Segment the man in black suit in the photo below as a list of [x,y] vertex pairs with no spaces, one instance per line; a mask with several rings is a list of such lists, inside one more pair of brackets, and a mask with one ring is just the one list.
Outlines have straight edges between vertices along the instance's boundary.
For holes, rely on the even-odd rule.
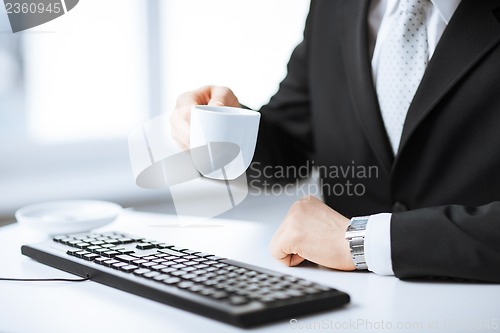
[[[312,0],[302,43],[294,50],[288,66],[288,73],[276,95],[260,111],[262,115],[254,164],[274,171],[281,167],[319,167],[325,203],[309,196],[295,203],[271,242],[271,254],[288,265],[296,265],[305,259],[340,270],[368,269],[380,274],[393,274],[400,278],[425,277],[432,276],[500,282],[500,111],[500,0]],[[228,88],[208,86],[181,95],[171,119],[174,137],[181,146],[189,146],[189,106],[195,104],[239,106],[238,100]]]

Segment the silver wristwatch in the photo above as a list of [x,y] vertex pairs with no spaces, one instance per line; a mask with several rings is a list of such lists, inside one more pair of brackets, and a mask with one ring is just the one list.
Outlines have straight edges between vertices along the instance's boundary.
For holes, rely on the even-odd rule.
[[364,270],[368,269],[365,258],[364,243],[367,223],[370,216],[364,216],[362,217],[355,217],[351,219],[346,231],[346,239],[348,240],[352,258],[353,262],[357,270]]

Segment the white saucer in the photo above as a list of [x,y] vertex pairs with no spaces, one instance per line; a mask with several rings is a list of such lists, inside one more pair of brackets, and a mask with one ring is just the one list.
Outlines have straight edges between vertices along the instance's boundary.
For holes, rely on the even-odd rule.
[[86,232],[110,223],[116,219],[122,210],[122,207],[114,203],[104,201],[84,200],[68,200],[64,201],[55,201],[42,203],[26,206],[16,211],[15,215],[18,222],[22,225],[42,232],[49,235]]

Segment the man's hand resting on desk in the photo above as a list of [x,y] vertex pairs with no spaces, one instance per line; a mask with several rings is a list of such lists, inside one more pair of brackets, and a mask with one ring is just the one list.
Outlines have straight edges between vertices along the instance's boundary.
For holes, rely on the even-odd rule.
[[271,254],[277,259],[288,266],[294,266],[299,264],[306,259],[315,263],[328,267],[341,270],[356,270],[352,261],[348,242],[345,238],[346,229],[349,223],[348,219],[329,207],[321,201],[313,197],[305,197],[297,202],[291,207],[285,220],[276,232],[271,242],[270,247]]
[[191,107],[194,105],[209,105],[220,106],[241,107],[236,96],[234,94],[229,88],[220,86],[205,86],[196,90],[183,93],[177,99],[175,110],[172,112],[170,121],[172,136],[182,149],[189,149],[190,127],[190,117]]

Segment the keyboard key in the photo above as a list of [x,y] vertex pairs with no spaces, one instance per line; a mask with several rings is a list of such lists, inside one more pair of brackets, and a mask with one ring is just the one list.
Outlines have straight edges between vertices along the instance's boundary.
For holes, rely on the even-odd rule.
[[269,303],[275,301],[275,300],[276,299],[271,296],[266,295],[266,296],[257,297],[258,300],[264,303]]
[[194,285],[194,282],[188,281],[183,281],[179,283],[178,282],[177,286],[182,289],[185,289],[190,287]]
[[228,259],[226,258],[215,256],[209,256],[205,258],[216,261],[224,259]]
[[180,257],[175,256],[167,255],[162,258],[166,260],[172,261],[179,258]]
[[82,250],[81,250],[77,252],[76,251],[75,256],[82,258],[81,257],[85,255],[90,254],[90,252]]
[[203,276],[199,276],[195,278],[194,277],[193,281],[199,283],[204,282],[208,280],[206,277]]
[[104,264],[106,263],[104,262],[109,260],[109,258],[105,257],[98,257],[100,258],[96,258],[94,261],[95,263],[103,265]]
[[186,265],[182,264],[178,264],[171,266],[171,267],[179,269],[182,268],[187,267]]
[[209,288],[205,287],[204,289],[200,290],[199,294],[203,295],[204,296],[209,296],[213,294],[218,291],[211,288]]
[[178,247],[174,246],[175,247],[170,247],[171,250],[181,252],[187,251],[188,249],[182,247]]
[[164,278],[163,283],[171,285],[174,284],[176,284],[181,281],[181,279],[177,277],[171,277],[166,279],[165,280]]
[[128,249],[124,249],[122,250],[118,250],[118,252],[120,252],[122,254],[126,254],[128,255],[133,254],[136,252],[133,250]]
[[304,295],[304,293],[298,290],[293,289],[289,289],[285,291],[286,294],[292,297],[299,297]]
[[61,242],[61,240],[68,238],[66,235],[59,235],[61,236],[57,236],[53,237],[53,240],[56,242]]
[[105,261],[104,264],[109,267],[110,266],[117,263],[121,263],[119,261],[112,259]]
[[127,266],[122,266],[121,269],[123,271],[129,273],[134,271],[138,269],[138,266],[132,265],[125,265]]
[[310,288],[305,288],[303,291],[308,294],[315,294],[321,292],[320,290],[315,288],[309,287]]
[[71,238],[67,237],[69,238],[64,238],[59,240],[59,242],[63,244],[68,245],[69,242],[74,240],[75,239]]
[[190,266],[194,266],[199,264],[199,262],[191,261],[186,261],[188,262],[183,262],[184,265]]
[[161,243],[159,244],[157,244],[156,247],[160,249],[171,248],[169,247],[173,247],[175,246],[171,244]]
[[160,274],[153,277],[153,279],[157,281],[162,281],[168,278],[170,278],[170,276],[165,274]]
[[147,261],[149,262],[141,263],[140,266],[146,268],[151,268],[152,266],[156,266],[157,264],[158,263],[151,262]]
[[151,272],[143,274],[143,276],[149,278],[153,278],[155,276],[159,275],[160,273],[156,271],[151,271]]
[[129,263],[131,263],[138,259],[137,258],[127,255],[119,255],[115,256],[115,259],[118,260]]
[[198,293],[199,292],[205,288],[205,287],[201,285],[196,284],[187,289],[191,290],[190,291]]
[[75,256],[79,256],[76,254],[82,250],[78,249],[75,249],[73,250],[69,250],[66,252],[68,255]]
[[208,280],[203,283],[207,286],[213,286],[217,284],[219,282],[212,280]]
[[133,271],[135,272],[132,272],[136,275],[142,275],[152,271],[148,270],[150,269],[140,268]]
[[127,238],[121,238],[117,240],[122,244],[126,244],[133,243],[134,241],[133,239]]
[[177,264],[177,263],[170,261],[165,261],[160,264],[167,266],[172,266]]
[[200,275],[204,275],[208,273],[206,270],[194,270],[196,271],[192,271],[192,274]]
[[166,262],[167,260],[159,258],[160,259],[155,259],[151,261],[158,263]]
[[184,250],[183,252],[189,255],[194,255],[201,252],[198,251],[190,250]]
[[276,299],[281,300],[287,299],[291,297],[291,296],[284,292],[277,292],[270,294],[270,295]]
[[181,258],[173,260],[174,262],[181,263],[188,262],[188,260],[186,259]]
[[313,285],[313,282],[305,280],[302,280],[302,279],[298,281],[298,284],[302,286],[308,287]]
[[293,276],[287,275],[283,276],[282,279],[283,279],[290,282],[294,283],[298,281],[299,279]]
[[158,250],[158,252],[166,254],[173,256],[180,257],[185,256],[188,254],[177,251],[176,251],[171,248],[166,248],[168,249],[162,249]]
[[100,257],[99,255],[91,253],[92,254],[87,254],[82,256],[82,258],[88,261],[92,261],[97,258]]
[[136,245],[136,248],[139,249],[144,250],[151,249],[155,247],[153,244],[147,243],[140,243]]
[[93,252],[101,255],[106,252],[109,251],[107,248],[101,248],[93,250]]
[[177,269],[169,267],[162,269],[161,272],[169,274],[167,273],[171,273],[177,271]]
[[111,265],[112,268],[122,269],[120,268],[127,265],[127,264],[122,262],[118,262]]
[[241,296],[232,296],[230,297],[229,298],[229,302],[233,305],[241,305],[246,304],[250,301],[248,298]]
[[229,296],[228,293],[227,293],[223,291],[218,291],[214,293],[211,296],[212,298],[220,300],[220,299],[224,299],[228,297]]
[[188,272],[196,270],[196,268],[192,267],[188,267],[190,266],[181,268],[182,270]]
[[79,248],[83,249],[89,246],[92,246],[88,243],[84,242],[79,242],[81,243],[77,243],[75,246]]
[[134,260],[133,263],[134,264],[135,264],[139,265],[143,263],[147,263],[149,261],[142,259],[136,259],[138,260]]
[[119,252],[115,251],[107,251],[101,254],[101,255],[109,257],[113,257],[120,254]]
[[203,253],[204,252],[199,252],[195,254],[193,254],[199,257],[204,257],[202,258],[213,256],[213,254]]
[[156,265],[152,266],[151,267],[151,268],[157,270],[161,270],[165,268],[167,268],[167,266],[159,264]]

